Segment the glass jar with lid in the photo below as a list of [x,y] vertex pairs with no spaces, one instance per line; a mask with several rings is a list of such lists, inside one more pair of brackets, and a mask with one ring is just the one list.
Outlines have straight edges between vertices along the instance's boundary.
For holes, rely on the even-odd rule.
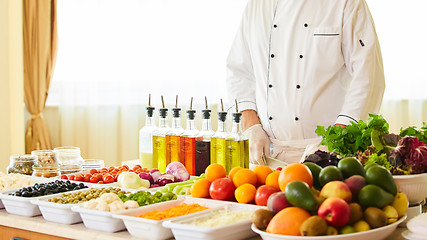
[[38,164],[38,157],[34,155],[30,155],[28,154],[26,155],[14,155],[10,156],[10,163],[8,167],[7,168],[7,174],[14,173],[28,175],[32,175],[33,171],[33,167]]
[[38,158],[37,167],[58,167],[60,166],[60,162],[58,160],[56,152],[52,150],[35,150],[31,152],[31,155],[39,157]]
[[61,165],[60,164],[60,169],[62,174],[66,174],[80,172],[82,169],[82,165],[84,161],[80,153],[80,149],[79,147],[67,146],[62,146],[64,147],[58,147],[53,150],[57,153],[57,157]]

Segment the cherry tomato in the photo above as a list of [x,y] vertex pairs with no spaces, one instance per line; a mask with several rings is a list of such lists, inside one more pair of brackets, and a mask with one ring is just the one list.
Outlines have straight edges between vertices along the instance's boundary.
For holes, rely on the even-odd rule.
[[112,166],[108,168],[109,173],[110,172],[116,169],[116,168]]
[[102,181],[103,177],[104,176],[100,173],[95,174],[96,178],[97,176],[98,181]]
[[96,175],[92,175],[90,178],[90,182],[93,183],[97,183],[98,181],[98,177]]
[[68,180],[75,180],[75,175],[68,175]]
[[86,182],[90,182],[90,178],[92,177],[92,174],[88,173],[84,175],[84,181]]
[[135,171],[138,169],[142,169],[141,165],[137,164],[139,165],[135,165],[132,169]]
[[103,176],[103,182],[106,183],[112,183],[114,182],[114,178],[111,174],[107,174]]
[[90,169],[90,174],[92,174],[92,175],[99,172],[98,171],[97,169]]
[[114,177],[114,182],[118,182],[117,181],[119,174],[116,174]]
[[123,168],[129,169],[129,166],[127,165],[122,165]]
[[84,176],[82,174],[79,174],[75,175],[75,181],[84,181]]
[[98,181],[97,184],[104,184],[104,182],[102,181]]
[[64,179],[68,180],[68,176],[66,175],[61,175],[60,179]]

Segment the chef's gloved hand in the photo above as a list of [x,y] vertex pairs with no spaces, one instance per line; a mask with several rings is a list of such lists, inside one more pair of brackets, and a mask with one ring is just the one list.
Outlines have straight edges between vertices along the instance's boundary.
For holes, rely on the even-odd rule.
[[270,146],[271,142],[268,136],[264,130],[261,124],[255,124],[247,129],[244,133],[249,139],[249,162],[253,164],[260,165],[264,165],[263,161],[261,160],[263,153],[267,156],[270,156]]

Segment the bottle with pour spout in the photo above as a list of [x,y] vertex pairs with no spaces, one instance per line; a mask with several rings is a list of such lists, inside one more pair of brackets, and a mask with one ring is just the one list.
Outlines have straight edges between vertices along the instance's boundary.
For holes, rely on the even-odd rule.
[[233,118],[233,124],[232,129],[226,141],[226,157],[228,170],[232,169],[232,168],[240,166],[240,167],[249,168],[249,148],[248,139],[243,133],[241,129],[241,118],[242,114],[238,111],[237,100],[235,100],[236,108],[236,112],[232,114]]
[[181,136],[184,131],[184,130],[181,125],[181,121],[180,114],[181,108],[178,108],[178,96],[176,96],[176,104],[174,108],[172,108],[172,125],[169,132],[166,135],[166,151],[167,163],[174,162],[178,161],[184,164],[183,159],[184,161],[181,151]]
[[185,132],[181,136],[181,156],[183,157],[182,162],[183,160],[184,165],[191,176],[196,176],[196,154],[195,156],[196,148],[195,144],[196,142],[196,137],[199,132],[195,125],[195,115],[196,111],[192,109],[193,98],[191,98],[190,108],[187,112],[187,126]]
[[148,169],[157,168],[157,164],[154,164],[153,157],[153,133],[157,130],[157,126],[155,125],[153,117],[153,113],[155,108],[151,106],[151,94],[149,94],[149,100],[148,105],[146,109],[146,119],[145,126],[140,129],[139,134],[139,158],[141,166]]
[[170,130],[167,119],[167,113],[168,109],[164,106],[163,96],[161,97],[162,101],[162,108],[159,109],[159,125],[157,129],[153,133],[153,168],[157,167],[160,171],[161,172],[165,172],[166,170],[167,163],[166,144],[166,135]]
[[208,109],[207,99],[205,96],[205,109],[201,110],[202,114],[202,128],[196,137],[195,148],[195,175],[198,176],[205,172],[205,170],[211,162],[210,156],[211,152],[211,138],[215,132],[212,130],[210,114],[212,110]]
[[211,164],[213,163],[217,163],[223,165],[227,172],[228,173],[226,161],[226,139],[228,138],[228,134],[226,130],[226,120],[227,112],[225,112],[223,107],[222,98],[221,101],[221,112],[218,112],[218,126],[217,130],[211,138]]

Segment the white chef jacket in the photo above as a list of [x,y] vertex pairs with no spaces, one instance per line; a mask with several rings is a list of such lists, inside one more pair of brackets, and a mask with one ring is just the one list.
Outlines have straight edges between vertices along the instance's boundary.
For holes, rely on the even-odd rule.
[[272,139],[285,140],[304,139],[316,137],[315,130],[317,125],[328,126],[335,123],[348,124],[368,117],[368,113],[378,113],[381,104],[385,86],[382,58],[374,24],[365,0],[249,0],[239,28],[227,59],[227,88],[231,99],[237,99],[240,111],[251,109],[257,111],[265,131]]

